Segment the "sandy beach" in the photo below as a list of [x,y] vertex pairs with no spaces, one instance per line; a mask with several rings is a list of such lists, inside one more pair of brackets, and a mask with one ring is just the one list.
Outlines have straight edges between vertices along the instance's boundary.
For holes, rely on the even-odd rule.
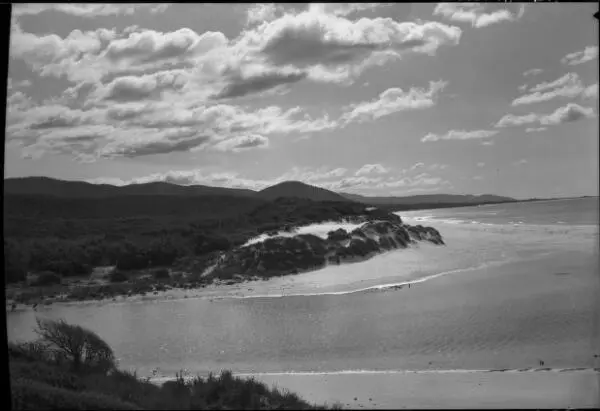
[[600,406],[600,372],[592,370],[568,371],[561,370],[545,371],[507,371],[501,372],[472,371],[468,372],[424,372],[333,374],[294,375],[290,374],[266,375],[256,375],[257,379],[271,385],[288,389],[316,402],[332,404],[337,402],[348,408],[383,409],[464,409],[491,408],[495,409],[560,408],[596,408]]

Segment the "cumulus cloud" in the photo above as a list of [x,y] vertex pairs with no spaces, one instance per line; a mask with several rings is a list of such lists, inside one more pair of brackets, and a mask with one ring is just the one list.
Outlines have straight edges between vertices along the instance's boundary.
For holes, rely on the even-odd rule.
[[534,124],[538,124],[542,126],[556,125],[565,123],[578,121],[587,118],[593,118],[596,116],[592,108],[583,107],[575,103],[568,103],[568,104],[555,110],[555,111],[549,114],[530,113],[525,115],[518,115],[508,114],[504,116],[496,123],[495,127],[506,127],[527,125]]
[[100,99],[120,102],[139,101],[159,98],[163,90],[170,89],[175,90],[183,88],[187,81],[183,73],[174,71],[170,72],[166,71],[144,76],[129,76],[119,77],[108,84],[95,91],[96,96]]
[[[75,109],[62,105],[31,106],[23,96],[17,95],[9,100],[7,136],[23,145],[34,146],[37,158],[47,153],[56,153],[59,146],[62,153],[69,153],[86,161],[93,161],[98,158],[133,157],[213,148],[220,150],[236,152],[253,148],[268,148],[268,135],[313,133],[336,127],[336,122],[324,117],[313,119],[298,107],[285,110],[275,106],[254,110],[225,104],[203,105],[192,107],[161,101],[150,102],[135,100],[141,95],[129,92],[126,98],[116,98],[116,93],[104,94],[111,97],[115,103],[87,110]],[[74,140],[74,136],[93,136],[94,144],[82,145]],[[94,133],[87,132],[89,126],[102,127]],[[52,144],[39,143],[51,135]]]
[[540,124],[545,125],[556,125],[576,121],[587,118],[594,118],[595,114],[592,108],[583,107],[574,103],[570,103],[565,106],[557,109],[551,114],[541,116],[539,119]]
[[247,24],[252,25],[274,20],[282,8],[274,3],[256,3],[249,6],[247,13]]
[[461,34],[460,28],[437,22],[398,22],[390,18],[364,18],[349,20],[345,16],[353,12],[375,7],[374,5],[351,4],[312,6],[307,10],[298,13],[282,9],[282,15],[271,16],[269,10],[280,10],[276,5],[251,6],[250,13],[267,13],[262,23],[245,28],[235,39],[229,39],[223,33],[210,31],[200,34],[189,28],[182,28],[172,32],[161,32],[132,26],[120,31],[100,29],[93,32],[74,31],[64,38],[56,35],[39,35],[23,32],[17,23],[11,37],[11,58],[24,60],[33,70],[44,76],[64,77],[73,83],[88,82],[109,82],[120,76],[147,75],[162,70],[185,69],[195,86],[186,88],[186,97],[192,100],[205,100],[211,96],[220,98],[235,97],[267,91],[307,78],[312,81],[350,84],[367,68],[402,58],[409,53],[421,53],[433,55],[440,46],[458,44]]
[[472,3],[438,3],[435,8],[433,14],[442,16],[450,21],[470,23],[474,27],[479,28],[484,27],[504,21],[511,21],[518,20],[524,14],[524,5],[520,5],[519,11],[515,13],[506,8],[500,8],[489,12],[485,12],[494,6],[492,4]]
[[477,167],[484,167],[485,165],[485,163],[483,162],[478,162],[477,165]]
[[370,65],[379,63],[390,58],[397,58],[408,52],[433,54],[441,45],[457,45],[461,34],[460,28],[436,22],[397,22],[390,18],[363,18],[353,21],[340,16],[310,10],[297,14],[286,14],[279,18],[244,33],[235,47],[241,47],[254,53],[257,57],[266,59],[269,64],[280,67],[291,66],[303,70],[309,70],[309,78],[319,81],[340,81],[356,75]]
[[568,98],[574,98],[582,94],[585,89],[582,82],[576,73],[568,73],[553,82],[546,82],[536,85],[531,89],[532,93],[521,96],[514,100],[511,104],[513,106],[523,105],[548,101],[559,97]]
[[527,77],[528,76],[534,76],[542,73],[543,71],[543,70],[538,68],[534,68],[528,70],[523,73],[523,76]]
[[444,140],[460,140],[483,139],[488,138],[496,135],[499,131],[487,130],[475,130],[471,131],[457,130],[451,130],[445,134],[441,135],[430,133],[421,139],[422,142],[434,142]]
[[345,112],[342,116],[342,121],[346,124],[353,121],[360,122],[371,121],[394,113],[403,111],[429,108],[434,106],[438,95],[448,83],[444,81],[436,81],[429,84],[429,89],[413,88],[407,91],[397,88],[390,88],[383,92],[375,100],[352,104],[345,108]]
[[598,46],[587,46],[582,50],[568,54],[560,60],[562,63],[568,65],[573,66],[585,63],[586,62],[594,60],[598,57]]
[[183,28],[176,31],[164,33],[151,30],[130,33],[127,38],[116,40],[110,43],[105,52],[106,58],[114,63],[136,64],[153,63],[166,60],[190,58],[227,44],[227,39],[221,32],[206,32],[200,35],[188,28]]
[[389,170],[384,166],[380,164],[365,164],[359,169],[355,172],[355,176],[362,176],[372,174],[384,174],[389,172]]
[[596,83],[584,88],[586,89],[582,92],[582,96],[586,99],[598,99],[598,83]]

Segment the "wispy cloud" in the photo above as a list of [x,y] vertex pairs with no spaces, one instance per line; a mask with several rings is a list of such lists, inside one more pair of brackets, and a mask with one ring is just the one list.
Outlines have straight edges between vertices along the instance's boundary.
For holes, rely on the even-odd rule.
[[598,46],[587,46],[582,50],[571,53],[562,58],[561,61],[564,64],[572,66],[578,65],[596,59],[598,56]]
[[435,105],[437,97],[447,84],[447,82],[441,81],[430,82],[428,90],[417,88],[412,88],[407,91],[397,88],[390,88],[380,94],[376,99],[359,103],[352,104],[346,107],[341,119],[345,124],[352,122],[360,122],[371,121],[398,112],[409,110],[426,109]]
[[568,103],[568,104],[555,110],[555,111],[549,114],[530,113],[525,115],[518,115],[508,114],[504,116],[496,123],[495,127],[507,127],[520,126],[534,124],[538,124],[544,126],[549,126],[573,122],[588,118],[593,118],[596,116],[592,108],[583,107],[575,103]]
[[13,14],[18,17],[24,15],[38,14],[48,10],[52,10],[81,17],[92,18],[99,16],[119,15],[126,14],[132,14],[137,11],[147,11],[151,13],[158,13],[163,11],[171,5],[167,3],[159,4],[91,4],[76,3],[54,4],[31,3],[25,4],[13,4]]
[[531,88],[532,93],[521,96],[515,99],[511,104],[513,106],[523,105],[548,101],[559,97],[568,98],[574,98],[582,94],[585,89],[582,82],[576,73],[568,73],[553,82],[546,82],[537,85]]
[[488,3],[438,3],[433,12],[434,15],[441,15],[450,21],[471,23],[474,28],[480,28],[506,21],[512,21],[517,20],[524,14],[524,5],[520,6],[519,11],[515,13],[506,8],[497,8],[495,11],[485,12],[494,6]]
[[527,77],[528,76],[534,76],[542,73],[543,71],[543,70],[538,68],[534,68],[528,70],[523,73],[523,76]]
[[384,174],[389,172],[389,169],[388,169],[384,166],[380,164],[364,164],[360,169],[356,171],[355,175],[360,176],[372,174]]
[[528,127],[530,128],[526,128],[525,131],[526,133],[541,132],[546,130],[548,128],[544,127]]
[[433,142],[445,140],[463,140],[482,139],[489,138],[497,134],[499,131],[491,130],[475,130],[471,131],[459,130],[449,130],[446,134],[440,135],[430,133],[421,139],[422,142]]

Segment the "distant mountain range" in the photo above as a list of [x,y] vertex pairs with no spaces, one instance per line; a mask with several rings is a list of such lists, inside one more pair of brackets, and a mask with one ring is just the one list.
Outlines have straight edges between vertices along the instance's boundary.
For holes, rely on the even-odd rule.
[[404,204],[408,205],[419,204],[434,204],[438,203],[449,204],[455,204],[471,203],[476,204],[492,202],[503,202],[516,201],[514,198],[507,197],[488,194],[480,195],[462,195],[440,194],[417,195],[402,197],[370,197],[353,194],[339,193],[343,196],[351,200],[376,205],[383,205]]
[[44,177],[26,177],[4,179],[4,195],[40,195],[69,198],[99,198],[119,196],[142,195],[173,195],[190,197],[203,196],[227,196],[250,197],[258,199],[273,200],[282,197],[294,197],[316,201],[351,201],[374,205],[386,206],[428,204],[460,205],[517,201],[512,198],[493,195],[456,195],[442,194],[420,195],[404,197],[373,197],[344,193],[338,193],[297,181],[286,181],[258,191],[243,189],[216,187],[197,185],[184,186],[163,182],[157,182],[119,186],[104,184],[95,184],[79,181],[67,181]]

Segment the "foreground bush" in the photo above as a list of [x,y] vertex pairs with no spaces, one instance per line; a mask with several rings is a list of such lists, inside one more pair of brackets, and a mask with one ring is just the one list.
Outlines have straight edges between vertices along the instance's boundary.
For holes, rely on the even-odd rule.
[[33,281],[32,281],[31,285],[36,286],[46,286],[50,285],[61,284],[62,280],[61,276],[52,272],[44,272],[39,274],[37,279]]
[[87,353],[105,352],[103,358],[113,358],[111,348],[94,333],[79,326],[67,324],[63,321],[38,321],[38,333],[41,337],[39,342],[15,344],[9,343],[8,349],[10,370],[10,385],[13,410],[43,409],[100,410],[120,410],[143,409],[159,410],[232,409],[327,409],[327,407],[311,405],[293,393],[270,388],[252,378],[248,379],[234,377],[231,372],[224,372],[218,376],[210,375],[206,378],[197,377],[187,381],[180,375],[174,380],[159,386],[137,378],[136,374],[114,368],[98,367]]
[[133,404],[126,403],[106,395],[93,392],[78,392],[52,386],[35,381],[20,378],[11,380],[11,385],[12,409],[17,410],[37,410],[41,409],[48,410],[136,410],[141,408]]
[[62,320],[57,321],[36,319],[38,328],[34,331],[39,335],[40,339],[39,344],[43,346],[55,363],[65,363],[71,365],[74,370],[79,370],[82,366],[89,369],[96,369],[105,372],[115,367],[115,360],[113,352],[109,345],[104,341],[95,333],[80,326],[69,324]]

